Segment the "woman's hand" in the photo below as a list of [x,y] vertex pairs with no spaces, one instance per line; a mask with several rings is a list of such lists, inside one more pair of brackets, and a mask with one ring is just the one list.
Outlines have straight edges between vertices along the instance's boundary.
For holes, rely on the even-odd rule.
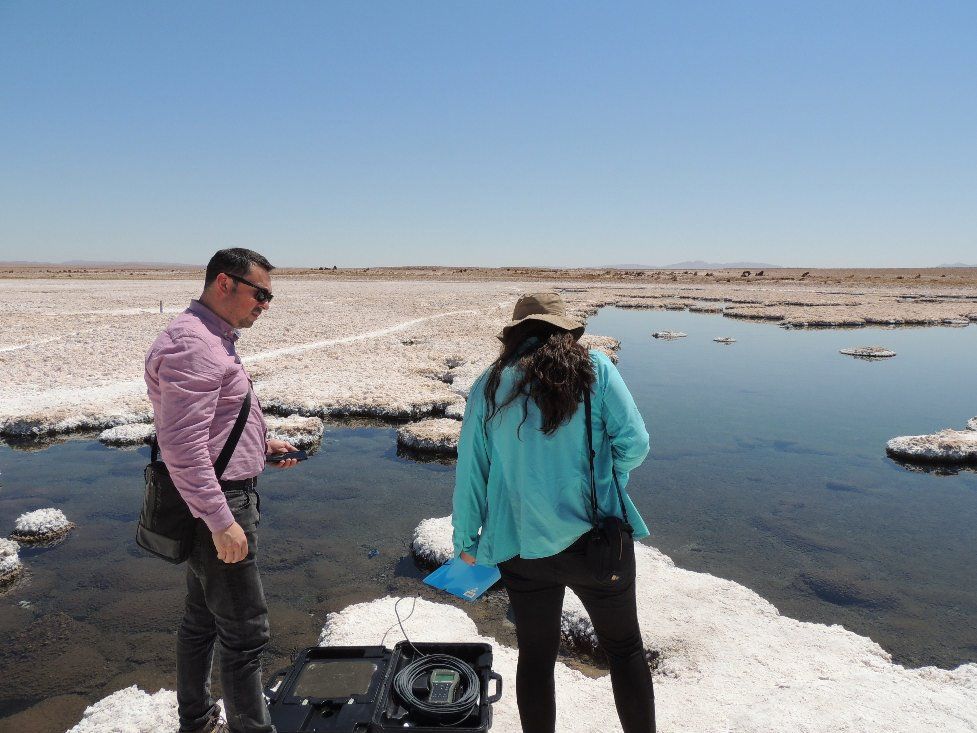
[[460,559],[466,563],[472,566],[476,564],[476,558],[466,552],[461,552]]

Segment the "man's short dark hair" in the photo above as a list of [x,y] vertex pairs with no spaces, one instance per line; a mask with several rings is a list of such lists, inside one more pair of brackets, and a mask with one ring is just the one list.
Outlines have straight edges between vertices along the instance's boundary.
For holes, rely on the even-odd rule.
[[205,279],[205,288],[214,282],[220,273],[230,274],[243,277],[247,275],[253,264],[270,272],[276,268],[262,255],[252,250],[244,248],[228,248],[220,250],[214,254],[207,265]]

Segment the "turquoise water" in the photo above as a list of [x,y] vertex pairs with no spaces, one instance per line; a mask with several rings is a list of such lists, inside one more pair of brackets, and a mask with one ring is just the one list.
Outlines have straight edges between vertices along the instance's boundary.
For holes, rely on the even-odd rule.
[[[846,626],[879,642],[902,663],[950,666],[977,659],[977,570],[973,562],[977,522],[977,475],[966,471],[952,476],[908,471],[885,457],[884,442],[892,436],[960,426],[977,414],[974,329],[784,331],[773,326],[682,312],[644,312],[607,309],[591,320],[590,331],[621,338],[620,367],[647,421],[653,442],[652,455],[632,477],[631,492],[653,532],[650,540],[684,567],[725,576],[754,589],[791,617]],[[174,686],[173,643],[182,600],[183,571],[143,555],[132,539],[147,451],[109,449],[87,438],[28,452],[0,445],[0,533],[7,534],[20,512],[57,505],[78,525],[66,542],[54,547],[21,552],[31,576],[0,593],[0,720],[47,698],[68,694],[62,705],[77,720],[85,704],[135,682],[148,690]],[[317,456],[289,472],[268,471],[261,481],[262,509],[259,552],[274,632],[265,670],[281,667],[298,650],[315,642],[327,613],[390,593],[425,593],[406,548],[419,520],[449,514],[453,467],[398,457],[391,427],[353,428],[333,426]],[[493,600],[465,606],[484,632],[514,644],[503,606]],[[839,347],[878,343],[897,350],[895,359],[869,363],[839,355]],[[684,330],[687,339],[656,342],[649,333],[662,329]],[[734,336],[739,342],[729,347],[711,342],[715,336]]]
[[[967,470],[954,475],[910,471],[887,458],[883,446],[890,437],[962,426],[977,413],[974,328],[818,330],[785,330],[770,325],[692,313],[606,309],[588,323],[590,332],[612,335],[622,340],[619,366],[648,424],[653,444],[650,458],[635,475],[630,490],[651,529],[650,542],[674,558],[678,565],[732,579],[757,591],[787,615],[806,620],[839,624],[876,640],[902,663],[952,666],[977,659],[977,566],[973,561],[977,532],[977,475]],[[838,354],[842,347],[883,344],[899,354],[890,360],[865,361]],[[688,337],[666,342],[649,337],[654,330],[684,330]],[[718,336],[733,336],[738,342],[727,347],[711,341]]]

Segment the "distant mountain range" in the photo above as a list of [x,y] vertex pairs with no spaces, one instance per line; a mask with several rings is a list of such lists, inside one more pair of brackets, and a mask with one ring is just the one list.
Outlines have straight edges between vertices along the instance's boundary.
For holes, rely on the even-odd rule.
[[977,265],[971,264],[966,264],[958,262],[956,263],[946,264],[942,264],[937,267],[941,269],[946,268],[972,268],[977,267]]
[[56,266],[79,267],[104,267],[127,268],[180,268],[203,267],[203,265],[193,265],[185,263],[152,262],[138,261],[112,261],[90,260],[73,260],[58,262],[24,261],[0,261],[0,264],[18,266]]
[[679,269],[684,270],[725,269],[775,269],[783,266],[768,263],[748,262],[739,262],[717,263],[696,260],[698,261],[687,261],[665,265],[622,264],[608,266],[615,269]]

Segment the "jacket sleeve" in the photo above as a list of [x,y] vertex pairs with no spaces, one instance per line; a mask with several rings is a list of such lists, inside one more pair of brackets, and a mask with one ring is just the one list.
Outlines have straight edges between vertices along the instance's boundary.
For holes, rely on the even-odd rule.
[[487,510],[487,490],[490,464],[485,427],[485,407],[482,378],[476,381],[470,391],[463,420],[459,442],[452,516],[454,556],[458,557],[464,551],[476,557],[479,541],[479,531],[485,519]]
[[597,366],[602,385],[601,415],[611,447],[614,470],[623,486],[627,482],[628,474],[643,462],[650,449],[649,436],[642,418],[632,396],[619,372],[606,356],[597,352],[596,357]]
[[209,450],[210,431],[215,414],[223,376],[223,369],[204,340],[192,335],[183,335],[174,339],[172,348],[161,356],[158,372],[160,391],[160,413],[157,417],[158,440],[162,456],[174,485],[186,502],[193,516],[201,518],[213,533],[230,527],[234,520],[215,474]]

